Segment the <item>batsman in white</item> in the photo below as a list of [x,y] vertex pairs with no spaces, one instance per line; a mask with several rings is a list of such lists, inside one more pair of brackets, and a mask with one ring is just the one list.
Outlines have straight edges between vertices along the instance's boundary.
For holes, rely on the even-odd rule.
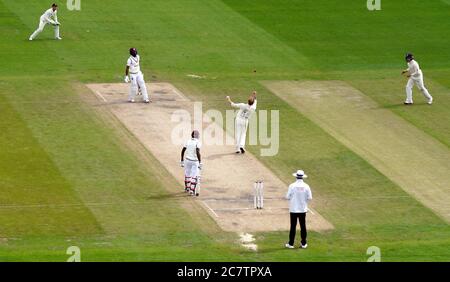
[[199,140],[199,131],[195,130],[191,133],[191,137],[185,144],[181,152],[181,159],[180,166],[185,168],[185,191],[193,195],[199,196],[199,192],[198,188],[199,183],[200,171],[202,168],[200,149],[201,149],[201,144]]
[[54,26],[55,35],[55,39],[59,40],[63,39],[60,37],[59,30],[60,24],[58,21],[57,17],[57,13],[58,5],[54,3],[55,4],[52,4],[51,8],[45,11],[44,13],[40,18],[39,26],[29,38],[30,41],[34,40],[38,34],[42,32],[47,24],[50,24]]
[[233,108],[238,108],[239,110],[236,116],[235,123],[235,131],[236,153],[238,154],[240,153],[245,154],[245,148],[246,134],[250,116],[256,111],[257,101],[256,99],[257,93],[255,90],[252,94],[249,98],[247,103],[235,103],[231,100],[230,96],[226,96],[228,101]]
[[402,75],[403,74],[407,73],[408,81],[406,87],[406,99],[404,103],[406,105],[413,105],[412,91],[414,84],[417,86],[422,93],[427,99],[427,104],[431,105],[433,101],[433,97],[429,93],[424,85],[423,74],[420,68],[418,63],[414,59],[413,53],[407,53],[405,59],[407,63],[408,68],[402,71]]
[[142,94],[145,103],[149,103],[150,101],[144,79],[144,76],[140,69],[140,56],[139,56],[136,48],[130,48],[129,53],[130,51],[130,56],[127,62],[125,73],[125,82],[127,83],[131,81],[131,83],[128,102],[134,103],[136,95],[139,89]]

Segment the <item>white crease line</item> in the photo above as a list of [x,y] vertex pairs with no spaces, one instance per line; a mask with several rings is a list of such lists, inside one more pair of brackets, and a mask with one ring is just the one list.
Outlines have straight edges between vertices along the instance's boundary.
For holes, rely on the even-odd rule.
[[[232,211],[249,210],[254,210],[256,211],[258,209],[252,208],[217,208],[216,211]],[[272,207],[268,208],[264,208],[260,210],[264,211],[263,210],[269,211],[272,210],[288,210],[288,208],[286,207]]]
[[253,208],[219,208],[215,210],[220,211],[232,211],[247,210],[253,210]]
[[[205,201],[221,201],[238,202],[246,202],[253,203],[253,199],[249,197],[245,197],[247,198],[206,198],[202,200]],[[267,200],[284,200],[284,198],[264,198],[265,202]]]
[[173,88],[172,88],[174,93],[178,95],[183,101],[189,101],[189,99],[185,96],[173,86]]
[[205,206],[206,207],[218,218],[219,218],[219,217],[216,212],[203,201],[202,202]]
[[95,94],[99,97],[105,102],[107,102],[107,101],[103,95],[98,91],[95,91]]

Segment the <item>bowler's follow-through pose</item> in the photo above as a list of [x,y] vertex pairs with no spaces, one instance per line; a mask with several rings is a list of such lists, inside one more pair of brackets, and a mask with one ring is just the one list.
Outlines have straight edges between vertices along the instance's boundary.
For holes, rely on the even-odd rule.
[[55,34],[55,39],[59,40],[63,39],[60,36],[59,32],[59,28],[60,24],[58,21],[57,16],[57,8],[58,8],[57,4],[52,4],[52,7],[44,12],[44,13],[40,18],[39,26],[29,38],[30,41],[34,40],[35,37],[44,30],[44,28],[47,24],[51,24],[54,26]]
[[418,63],[414,59],[413,54],[407,53],[405,59],[408,65],[408,68],[402,71],[402,74],[408,73],[407,77],[409,78],[406,87],[406,99],[404,103],[406,105],[412,105],[413,103],[412,93],[412,89],[415,84],[427,99],[427,103],[431,106],[433,99],[424,85],[423,74],[420,68]]
[[128,101],[134,103],[135,101],[135,97],[139,89],[142,94],[145,103],[149,103],[150,101],[144,79],[144,76],[140,69],[140,56],[139,56],[136,48],[132,48],[128,51],[130,52],[130,56],[127,62],[125,73],[125,82],[127,83],[131,81],[131,83]]
[[193,195],[199,196],[200,175],[200,171],[202,167],[201,160],[201,153],[200,155],[201,144],[199,140],[199,133],[196,129],[191,133],[191,138],[186,142],[182,150],[181,155],[181,160],[180,165],[185,168],[185,191]]
[[245,148],[246,134],[248,126],[249,119],[252,113],[256,111],[257,102],[256,97],[257,93],[254,90],[252,94],[249,98],[247,104],[243,103],[239,103],[237,104],[231,101],[231,98],[228,96],[226,97],[228,101],[233,108],[238,108],[239,110],[236,117],[235,122],[235,135],[236,149],[236,153],[245,153]]

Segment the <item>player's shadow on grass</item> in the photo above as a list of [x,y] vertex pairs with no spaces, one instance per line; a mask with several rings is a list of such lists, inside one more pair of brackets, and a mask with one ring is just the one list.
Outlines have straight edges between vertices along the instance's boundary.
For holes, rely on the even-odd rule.
[[416,107],[429,106],[428,104],[424,103],[417,103],[419,104],[413,103],[415,104],[411,106],[409,105],[405,105],[402,103],[398,104],[392,104],[384,106],[383,106],[380,108],[387,109],[393,109],[405,107],[406,108],[412,107]]
[[232,152],[231,153],[227,153],[217,154],[210,155],[204,159],[210,160],[213,160],[220,159],[226,156],[236,155],[236,153]]
[[[182,191],[180,192],[178,192],[174,193],[157,195],[149,196],[145,197],[145,200],[163,200],[177,198],[183,198],[187,197],[187,193]],[[182,187],[179,188],[182,189]]]
[[58,41],[60,40],[56,40],[53,38],[37,38],[39,39],[34,39],[30,41],[29,39],[25,39],[22,41],[27,42],[29,42],[33,44],[36,44],[40,42],[45,43],[47,43],[49,41]]
[[101,107],[115,105],[127,104],[134,105],[138,103],[131,103],[126,100],[117,100],[115,101],[109,101],[105,102],[101,101],[95,104],[92,105],[95,107]]

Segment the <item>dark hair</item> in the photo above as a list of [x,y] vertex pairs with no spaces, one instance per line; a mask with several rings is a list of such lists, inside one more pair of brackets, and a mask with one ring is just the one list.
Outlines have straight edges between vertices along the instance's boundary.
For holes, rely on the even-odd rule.
[[407,53],[405,56],[405,60],[408,61],[413,60],[414,59],[414,55],[411,53]]
[[58,6],[55,2],[54,4],[53,2],[52,7],[58,7]]
[[255,100],[254,98],[250,98],[252,99],[248,99],[248,104],[251,106],[254,104]]

